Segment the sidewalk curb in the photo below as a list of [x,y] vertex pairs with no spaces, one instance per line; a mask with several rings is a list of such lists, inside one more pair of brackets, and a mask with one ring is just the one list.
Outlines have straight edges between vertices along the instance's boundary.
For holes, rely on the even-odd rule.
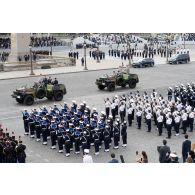
[[23,78],[38,77],[48,75],[54,75],[67,74],[71,74],[75,73],[76,75],[76,73],[89,72],[97,71],[108,70],[119,69],[117,68],[104,68],[106,69],[101,69],[87,70],[83,70],[71,72],[57,73],[52,73],[39,75],[35,75],[21,76],[17,77],[5,78],[0,78],[0,82],[2,80],[10,80]]

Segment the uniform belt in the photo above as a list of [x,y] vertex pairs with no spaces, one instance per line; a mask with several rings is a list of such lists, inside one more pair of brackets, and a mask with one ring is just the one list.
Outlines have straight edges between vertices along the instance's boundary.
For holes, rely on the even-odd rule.
[[99,141],[99,139],[95,139],[95,141]]

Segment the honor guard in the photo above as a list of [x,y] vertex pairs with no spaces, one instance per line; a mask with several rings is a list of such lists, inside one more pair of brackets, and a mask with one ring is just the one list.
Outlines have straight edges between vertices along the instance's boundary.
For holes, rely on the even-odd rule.
[[105,107],[106,117],[107,119],[110,113],[110,109],[111,105],[109,98],[105,99],[107,100],[103,100],[105,101]]
[[84,131],[82,136],[81,139],[81,141],[83,153],[86,148],[87,150],[87,140],[86,133],[87,135],[86,131]]
[[75,150],[75,154],[79,154],[80,152],[80,138],[81,134],[78,127],[76,127],[76,131],[74,132],[74,136]]
[[64,141],[63,136],[65,132],[65,128],[61,125],[57,126],[59,127],[57,131],[57,139],[59,151],[57,152],[62,153],[63,153],[63,147]]
[[103,131],[104,144],[105,148],[105,152],[109,152],[110,136],[108,129],[105,128],[104,133]]
[[173,91],[171,87],[169,87],[168,90],[167,94],[168,96],[168,101],[171,101],[172,99]]
[[36,137],[36,141],[39,142],[41,137],[41,119],[42,121],[41,116],[40,118],[39,116],[35,118],[35,127]]
[[122,142],[123,142],[122,147],[126,147],[127,145],[127,123],[125,120],[124,123],[123,122],[121,130]]
[[148,110],[148,112],[146,114],[146,120],[148,128],[148,131],[146,132],[151,132],[151,121],[152,115],[150,110]]
[[99,137],[98,130],[96,127],[95,132],[93,136],[94,142],[95,151],[95,155],[99,155],[99,144],[100,142]]
[[70,134],[69,129],[66,129],[66,133],[63,137],[65,146],[65,151],[66,155],[65,153],[66,157],[70,156],[70,140],[71,142],[70,138]]
[[29,135],[29,124],[28,126],[29,118],[29,114],[25,108],[23,113],[22,111],[23,116],[23,120],[24,124],[25,133],[23,134],[28,135]]
[[50,122],[52,123],[51,124],[49,128],[50,130],[51,144],[51,149],[56,149],[56,147],[57,135],[56,134],[58,126],[57,125],[54,120]]
[[48,125],[47,120],[44,116],[42,123],[41,124],[41,128],[43,140],[43,145],[47,145],[47,140],[48,130],[47,132],[48,128]]
[[114,127],[113,125],[113,130],[114,144],[114,149],[118,149],[119,147],[120,132],[120,131],[118,127],[118,123],[116,121]]

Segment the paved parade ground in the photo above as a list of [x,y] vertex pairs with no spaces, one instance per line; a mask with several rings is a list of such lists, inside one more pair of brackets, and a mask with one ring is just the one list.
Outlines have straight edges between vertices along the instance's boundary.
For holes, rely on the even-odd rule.
[[[78,104],[83,101],[86,101],[90,108],[96,107],[98,112],[105,110],[104,105],[104,99],[108,97],[112,97],[118,94],[127,94],[131,91],[139,90],[141,92],[146,91],[151,93],[152,89],[156,89],[157,92],[163,94],[166,98],[167,88],[170,86],[183,83],[184,84],[195,81],[194,75],[195,69],[195,61],[188,64],[170,65],[159,63],[155,67],[138,69],[131,68],[131,73],[136,73],[139,77],[139,82],[134,90],[118,88],[115,92],[99,91],[95,83],[95,79],[104,74],[112,74],[114,69],[83,72],[74,73],[58,74],[57,77],[60,83],[65,83],[67,90],[67,95],[65,95],[63,101],[56,103],[59,104],[64,102],[71,103],[72,100],[76,100]],[[65,157],[64,153],[60,154],[55,150],[51,150],[49,143],[47,146],[43,146],[41,142],[38,143],[33,139],[29,137],[24,137],[24,131],[21,111],[27,106],[17,104],[15,100],[11,98],[12,91],[21,86],[26,84],[31,85],[40,78],[38,77],[31,77],[27,78],[21,78],[5,80],[0,80],[1,99],[0,104],[1,111],[0,116],[0,123],[10,131],[14,130],[17,136],[21,135],[23,141],[27,147],[26,151],[27,155],[27,162],[40,163],[53,163],[51,162],[60,163],[82,163],[82,155],[76,156],[72,151],[70,157]],[[135,122],[133,122],[133,126],[128,129],[127,148],[122,148],[120,142],[120,147],[118,150],[114,150],[118,159],[121,154],[124,156],[125,162],[135,162],[135,152],[145,150],[148,155],[149,162],[158,162],[158,157],[157,146],[162,145],[162,140],[166,137],[165,128],[162,137],[157,136],[157,132],[154,125],[152,128],[152,132],[147,134],[146,130],[147,130],[144,123],[141,130],[138,130]],[[171,151],[176,151],[181,158],[181,145],[185,137],[182,135],[176,137],[174,136],[169,140],[167,145],[171,146]],[[108,153],[105,153],[102,148],[100,151],[100,155],[98,156],[93,155],[93,148],[90,152],[92,155],[94,162],[99,163],[107,162],[110,158],[110,154],[113,149]],[[48,106],[52,106],[54,102],[49,102],[46,100],[39,100],[32,106],[26,108],[29,110],[33,108],[38,108],[44,105]],[[189,139],[193,142],[195,142],[195,137],[194,133],[189,133]]]

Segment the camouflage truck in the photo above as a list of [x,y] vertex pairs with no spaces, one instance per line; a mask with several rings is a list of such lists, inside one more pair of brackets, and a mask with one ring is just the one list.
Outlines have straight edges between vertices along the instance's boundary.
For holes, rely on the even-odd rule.
[[118,73],[111,76],[106,75],[95,80],[97,81],[95,82],[99,89],[100,90],[104,90],[106,87],[108,91],[114,91],[116,86],[120,86],[124,88],[127,86],[131,89],[135,88],[137,83],[139,82],[139,79],[137,74],[132,74],[125,72],[118,72]]
[[22,87],[13,91],[12,97],[15,98],[18,103],[24,104],[29,106],[33,104],[36,99],[42,99],[46,97],[49,100],[61,101],[63,99],[63,95],[67,94],[66,93],[66,88],[64,84],[48,84],[40,83],[36,83],[31,87]]

